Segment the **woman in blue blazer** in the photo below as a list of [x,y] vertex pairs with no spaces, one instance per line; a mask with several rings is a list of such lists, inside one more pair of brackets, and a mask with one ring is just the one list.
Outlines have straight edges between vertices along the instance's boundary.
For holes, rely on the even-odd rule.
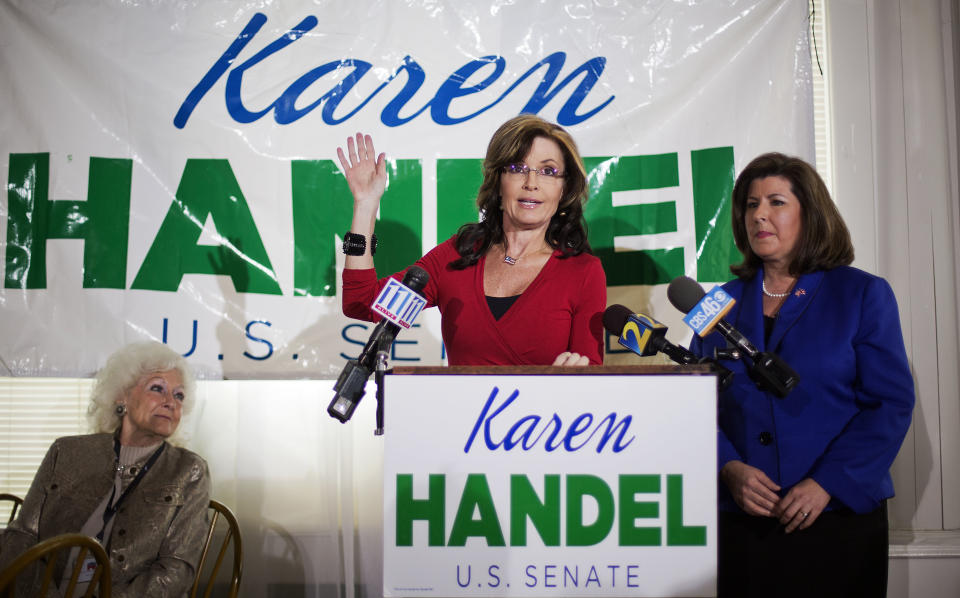
[[[738,177],[733,191],[732,224],[736,244],[745,260],[731,269],[738,277],[723,287],[737,301],[725,319],[763,350],[776,353],[799,374],[800,383],[783,399],[756,386],[740,361],[732,363],[733,383],[720,394],[718,407],[719,533],[719,596],[886,596],[888,537],[885,500],[894,494],[889,470],[910,425],[915,391],[905,352],[895,296],[886,280],[849,266],[854,257],[850,235],[821,178],[807,162],[773,152],[754,159]],[[694,339],[692,351],[709,356],[726,343],[718,333]]]

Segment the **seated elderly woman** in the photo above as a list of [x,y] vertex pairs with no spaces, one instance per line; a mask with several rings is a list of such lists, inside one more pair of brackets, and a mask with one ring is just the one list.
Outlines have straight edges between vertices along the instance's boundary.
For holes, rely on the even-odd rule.
[[[128,345],[112,355],[98,375],[88,412],[97,434],[59,438],[50,447],[34,479],[17,518],[0,536],[0,570],[36,543],[60,534],[79,532],[98,539],[110,556],[113,596],[183,596],[191,586],[207,526],[206,514],[209,501],[209,473],[205,461],[194,453],[166,442],[177,430],[182,415],[190,410],[193,400],[194,378],[185,360],[162,343],[148,342]],[[32,589],[30,575],[21,576],[20,588]],[[61,558],[55,571],[68,573],[67,558]]]

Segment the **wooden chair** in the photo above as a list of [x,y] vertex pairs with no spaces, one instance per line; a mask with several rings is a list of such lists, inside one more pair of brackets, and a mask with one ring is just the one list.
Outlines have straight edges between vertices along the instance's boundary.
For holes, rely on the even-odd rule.
[[23,502],[23,499],[15,495],[7,493],[0,493],[0,502],[8,502],[12,503],[9,517],[7,522],[8,524],[14,520],[19,509]]
[[[218,573],[228,549],[232,543],[233,548],[232,561],[232,575],[227,596],[231,598],[237,598],[242,572],[242,540],[237,519],[228,507],[217,501],[211,500],[209,505],[210,513],[210,525],[198,566],[196,578],[191,592],[189,596],[193,598],[200,596],[207,598],[211,595]],[[225,522],[225,534],[215,561],[210,568],[209,574],[205,572],[208,554],[213,543],[213,537],[221,515]],[[202,578],[206,579],[203,594],[198,594]]]
[[26,570],[28,575],[38,574],[32,565],[44,568],[40,588],[32,588],[31,596],[45,595],[52,583],[56,586],[61,580],[53,580],[55,564],[60,551],[65,550],[64,557],[68,556],[74,547],[80,548],[67,587],[63,590],[63,595],[73,595],[83,565],[88,553],[92,553],[96,564],[96,569],[83,596],[89,598],[95,594],[101,598],[111,598],[111,573],[109,559],[105,551],[96,540],[81,534],[63,534],[43,541],[32,547],[18,557],[5,569],[0,573],[0,598],[14,598],[16,594],[17,576]]

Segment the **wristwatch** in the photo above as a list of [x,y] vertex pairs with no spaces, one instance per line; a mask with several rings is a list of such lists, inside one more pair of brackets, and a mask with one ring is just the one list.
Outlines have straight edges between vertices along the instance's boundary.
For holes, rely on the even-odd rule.
[[[360,256],[364,255],[366,248],[366,239],[365,235],[352,233],[348,231],[344,234],[343,249],[344,254],[350,256]],[[374,233],[371,237],[371,245],[370,250],[371,256],[375,255],[377,247],[377,238]]]

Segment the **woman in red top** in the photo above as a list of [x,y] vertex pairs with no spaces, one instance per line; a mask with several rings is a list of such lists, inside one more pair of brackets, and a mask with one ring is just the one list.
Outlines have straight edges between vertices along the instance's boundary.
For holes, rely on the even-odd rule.
[[[600,260],[591,254],[582,214],[587,192],[586,172],[574,141],[565,130],[534,115],[524,114],[511,119],[498,128],[489,144],[483,166],[484,177],[477,199],[482,221],[463,225],[456,234],[417,261],[431,277],[423,292],[429,304],[441,310],[442,334],[450,365],[585,365],[602,363],[602,313],[606,306],[606,281]],[[343,274],[343,314],[371,322],[380,318],[369,308],[387,279],[377,280],[370,248],[379,204],[387,182],[385,154],[376,154],[370,135],[347,139],[347,152],[337,151],[354,199],[352,227],[345,244],[349,249]],[[402,280],[404,271],[392,276]]]

